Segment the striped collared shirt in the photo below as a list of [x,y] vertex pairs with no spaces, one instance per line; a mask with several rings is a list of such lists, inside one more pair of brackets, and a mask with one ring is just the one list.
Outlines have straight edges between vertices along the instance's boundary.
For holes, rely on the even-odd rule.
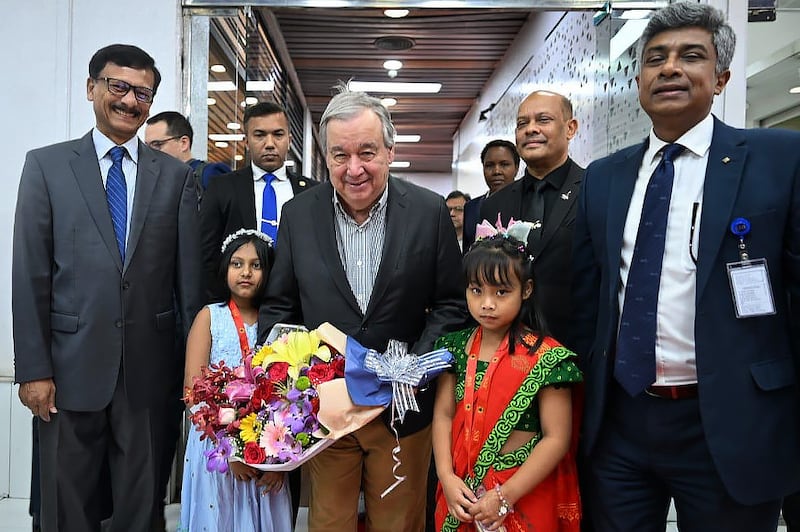
[[345,210],[336,193],[333,194],[335,225],[337,245],[342,264],[352,291],[362,312],[366,311],[371,296],[381,259],[385,235],[388,188],[388,184],[377,202],[370,210],[369,216],[362,224],[358,224]]

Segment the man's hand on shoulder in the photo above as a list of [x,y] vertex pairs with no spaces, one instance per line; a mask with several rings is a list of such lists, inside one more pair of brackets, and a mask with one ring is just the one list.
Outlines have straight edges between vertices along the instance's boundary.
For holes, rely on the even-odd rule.
[[54,414],[58,412],[55,406],[55,385],[52,378],[44,379],[26,382],[20,384],[18,395],[23,405],[30,409],[34,416],[38,416],[45,422],[50,422],[50,414]]

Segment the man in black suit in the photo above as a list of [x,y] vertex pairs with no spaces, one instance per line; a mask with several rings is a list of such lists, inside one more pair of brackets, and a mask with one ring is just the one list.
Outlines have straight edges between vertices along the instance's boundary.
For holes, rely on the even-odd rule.
[[190,168],[166,154],[150,149],[135,136],[147,117],[161,77],[151,56],[137,47],[117,44],[96,51],[89,64],[87,99],[93,103],[96,126],[82,138],[34,150],[27,155],[20,182],[13,235],[12,298],[16,381],[22,403],[39,417],[42,530],[79,531],[98,530],[107,509],[108,482],[104,481],[110,468],[110,490],[113,507],[111,530],[150,531],[157,511],[157,470],[164,443],[162,408],[169,400],[178,367],[174,346],[177,308],[185,325],[191,323],[202,302],[202,290],[196,200]]
[[[200,209],[200,226],[203,255],[203,262],[209,299],[214,300],[219,298],[221,287],[217,286],[217,272],[221,244],[226,236],[242,228],[259,229],[273,237],[280,220],[282,206],[294,196],[318,182],[299,176],[288,169],[285,163],[291,142],[287,115],[282,107],[272,102],[261,102],[245,109],[243,123],[246,144],[251,164],[230,174],[213,177],[203,197]],[[276,205],[276,219],[266,220],[262,217],[265,189],[270,186]]]
[[[320,130],[331,180],[287,203],[279,231],[279,244],[265,299],[258,319],[261,340],[276,322],[301,323],[312,329],[327,321],[369,348],[384,351],[390,338],[408,343],[411,353],[426,353],[440,335],[463,325],[465,319],[464,284],[460,275],[460,255],[453,228],[444,200],[435,193],[390,176],[388,167],[394,158],[394,129],[387,110],[377,98],[344,90],[332,98],[321,119]],[[432,387],[418,395],[421,413],[407,413],[404,423],[399,424],[403,482],[382,500],[380,493],[394,482],[392,452],[396,440],[383,420],[377,419],[339,441],[310,461],[311,489],[309,530],[356,530],[359,491],[364,488],[368,526],[381,530],[420,532],[424,529],[427,472],[431,454]]]
[[574,117],[571,103],[565,96],[549,91],[535,91],[520,104],[516,124],[516,141],[517,151],[526,164],[526,172],[523,178],[512,183],[486,198],[481,208],[481,218],[494,224],[499,214],[505,227],[511,218],[533,222],[537,229],[531,231],[528,242],[534,258],[534,279],[536,296],[541,305],[546,323],[551,334],[565,345],[570,346],[570,307],[572,230],[576,212],[576,203],[584,170],[568,156],[569,142],[577,132],[578,122]]

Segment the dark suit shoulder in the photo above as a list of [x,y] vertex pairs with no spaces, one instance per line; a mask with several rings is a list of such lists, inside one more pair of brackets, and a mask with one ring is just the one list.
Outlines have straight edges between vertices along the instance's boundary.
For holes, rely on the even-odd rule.
[[412,199],[413,204],[420,202],[425,204],[425,208],[432,206],[438,206],[440,202],[444,202],[444,198],[440,195],[428,189],[404,180],[390,176],[388,184],[390,197],[394,190],[397,193]]
[[522,194],[523,180],[518,179],[486,198],[485,198],[480,207],[480,219],[488,218],[490,222],[494,223],[498,212],[505,210],[510,205],[519,203],[518,196]]

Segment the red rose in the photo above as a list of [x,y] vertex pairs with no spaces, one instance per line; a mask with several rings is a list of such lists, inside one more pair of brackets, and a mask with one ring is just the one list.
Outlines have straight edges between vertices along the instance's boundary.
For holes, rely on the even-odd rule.
[[341,357],[337,357],[332,360],[331,365],[334,371],[335,377],[344,377],[345,367],[345,358]]
[[288,375],[288,363],[284,362],[275,362],[269,366],[268,371],[269,379],[274,382],[281,382],[285,381]]
[[274,382],[263,379],[258,384],[254,391],[249,406],[253,411],[261,409],[264,402],[268,402],[274,394]]
[[244,461],[249,464],[262,464],[266,459],[266,454],[264,449],[259,446],[255,441],[246,443],[243,451]]
[[320,399],[317,397],[312,397],[310,400],[312,407],[312,413],[316,415],[317,414],[319,413],[320,403]]
[[307,376],[313,385],[315,385],[332,380],[334,377],[334,370],[329,364],[317,364],[309,368]]

